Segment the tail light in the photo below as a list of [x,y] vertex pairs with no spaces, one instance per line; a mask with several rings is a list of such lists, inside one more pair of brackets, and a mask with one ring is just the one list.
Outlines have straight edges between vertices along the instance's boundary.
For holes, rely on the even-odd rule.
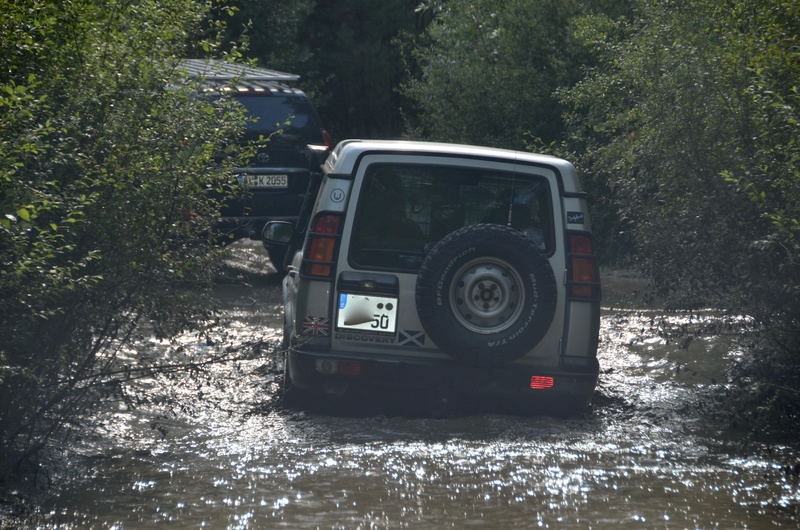
[[601,296],[598,264],[594,248],[594,242],[590,235],[585,233],[568,233],[568,295],[572,300],[599,301]]
[[310,234],[307,249],[303,259],[302,270],[303,275],[320,279],[329,279],[333,278],[334,262],[340,234],[341,217],[337,214],[324,214],[317,217]]
[[332,149],[334,147],[333,142],[332,136],[330,135],[328,131],[323,129],[322,133],[324,144],[328,149]]

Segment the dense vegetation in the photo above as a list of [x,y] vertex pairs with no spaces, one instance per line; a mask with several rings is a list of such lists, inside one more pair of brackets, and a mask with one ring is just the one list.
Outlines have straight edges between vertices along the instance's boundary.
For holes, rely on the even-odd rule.
[[131,374],[112,371],[119,349],[144,323],[163,336],[204,323],[209,305],[186,301],[204,293],[211,281],[216,255],[207,234],[217,205],[207,190],[219,186],[219,154],[241,130],[243,118],[230,107],[213,108],[187,90],[174,61],[185,56],[245,56],[270,67],[298,73],[334,137],[414,137],[551,151],[569,158],[582,170],[604,261],[637,266],[651,278],[658,294],[681,306],[713,305],[754,316],[767,330],[770,341],[753,350],[751,369],[772,380],[767,396],[783,414],[796,415],[800,383],[800,125],[800,6],[794,0],[570,0],[524,1],[408,0],[315,2],[311,0],[237,0],[226,6],[214,0],[81,0],[62,2],[0,0],[0,207],[0,458],[3,466],[26,461],[75,410]]
[[214,47],[214,40],[200,42],[198,34],[213,37],[215,30],[206,23],[212,5],[193,0],[83,1],[56,3],[42,0],[2,1],[0,17],[0,209],[0,476],[25,462],[76,413],[83,412],[99,395],[113,392],[124,380],[151,369],[138,358],[119,359],[125,344],[145,323],[162,336],[190,327],[199,327],[208,316],[209,305],[201,300],[210,285],[215,259],[209,228],[217,208],[207,190],[219,185],[217,154],[238,149],[232,141],[244,125],[243,115],[221,103],[215,107],[199,98],[176,69],[176,59],[192,52],[188,46]]
[[652,279],[657,292],[681,307],[711,305],[750,315],[764,326],[766,342],[751,348],[746,375],[756,375],[760,406],[796,417],[800,412],[800,120],[800,4],[790,0],[636,1],[633,17],[618,19],[596,15],[575,20],[576,36],[593,51],[598,62],[576,86],[560,89],[560,101],[569,107],[567,156],[577,161],[595,189],[610,198],[635,245],[635,263]]
[[570,86],[581,78],[581,66],[590,58],[573,36],[569,21],[584,10],[577,4],[560,0],[537,2],[511,0],[500,4],[491,0],[454,0],[444,3],[431,3],[425,8],[438,14],[411,52],[421,74],[405,82],[404,91],[415,105],[415,112],[409,117],[414,135],[440,140],[523,149],[533,136],[551,141],[561,138],[563,107],[556,101],[555,92],[559,86]]
[[229,41],[235,41],[244,35],[250,43],[247,55],[273,68],[286,70],[302,75],[302,88],[312,97],[328,129],[335,139],[356,138],[397,137],[402,135],[404,99],[398,89],[406,74],[402,58],[403,44],[423,28],[427,18],[415,10],[419,0],[389,0],[377,2],[373,0],[314,1],[308,0],[239,0],[228,30]]

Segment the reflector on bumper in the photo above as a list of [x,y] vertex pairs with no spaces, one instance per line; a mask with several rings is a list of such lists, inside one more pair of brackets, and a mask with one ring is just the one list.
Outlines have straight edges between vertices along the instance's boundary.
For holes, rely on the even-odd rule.
[[315,368],[317,372],[325,374],[353,376],[361,376],[361,362],[355,361],[324,359],[315,359]]
[[540,390],[549,389],[554,386],[554,378],[549,376],[537,376],[535,375],[531,377],[530,387],[531,389]]

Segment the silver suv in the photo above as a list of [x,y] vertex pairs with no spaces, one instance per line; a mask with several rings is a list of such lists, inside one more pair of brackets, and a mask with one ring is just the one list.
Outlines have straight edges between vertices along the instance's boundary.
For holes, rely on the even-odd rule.
[[313,197],[297,225],[273,221],[265,227],[265,238],[275,244],[286,244],[294,254],[284,283],[286,368],[285,401],[326,400],[325,395],[369,391],[371,395],[424,396],[427,403],[453,403],[463,398],[484,408],[510,407],[527,411],[568,412],[583,410],[592,397],[598,377],[597,349],[601,292],[598,268],[585,197],[572,164],[553,157],[481,147],[401,141],[343,141],[329,155],[309,192]]

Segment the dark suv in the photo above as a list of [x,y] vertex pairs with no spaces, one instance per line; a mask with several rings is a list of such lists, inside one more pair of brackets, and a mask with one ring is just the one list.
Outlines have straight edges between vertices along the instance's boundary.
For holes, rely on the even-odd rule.
[[[270,220],[295,221],[303,204],[309,180],[308,162],[305,153],[308,144],[333,146],[331,138],[304,92],[287,84],[299,80],[298,75],[218,61],[199,59],[182,60],[182,67],[190,77],[201,78],[203,90],[216,98],[221,91],[226,91],[247,109],[248,113],[256,121],[249,121],[244,141],[258,140],[259,136],[272,138],[245,167],[235,169],[236,176],[244,189],[237,197],[227,201],[222,210],[221,232],[227,242],[242,238],[262,240],[261,235],[265,223]],[[284,271],[285,248],[264,243],[274,267],[279,271]],[[280,128],[282,132],[273,135]]]

